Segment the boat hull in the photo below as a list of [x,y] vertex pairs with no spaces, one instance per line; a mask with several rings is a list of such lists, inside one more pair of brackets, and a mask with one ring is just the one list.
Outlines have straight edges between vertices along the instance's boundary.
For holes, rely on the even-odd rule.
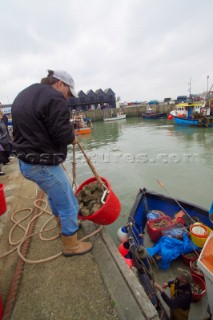
[[166,113],[160,113],[156,114],[145,114],[141,116],[145,119],[161,119],[166,117]]
[[121,120],[126,119],[126,115],[123,115],[119,116],[110,118],[106,118],[105,117],[104,122],[108,122]]
[[174,122],[179,125],[185,126],[189,126],[206,127],[213,127],[213,123],[212,118],[209,118],[209,122],[207,117],[207,121],[205,121],[205,119],[200,120],[196,119],[189,119],[173,116]]
[[90,134],[92,130],[89,126],[88,128],[83,128],[75,129],[75,134],[78,135]]

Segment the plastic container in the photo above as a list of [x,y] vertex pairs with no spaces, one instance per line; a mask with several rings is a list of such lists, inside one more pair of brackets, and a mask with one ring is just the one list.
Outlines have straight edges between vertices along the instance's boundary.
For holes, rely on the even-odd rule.
[[[107,196],[105,204],[98,210],[93,214],[85,217],[79,214],[78,213],[78,218],[82,220],[89,220],[95,223],[102,225],[108,225],[114,222],[118,217],[120,213],[121,209],[120,201],[112,190],[110,185],[107,179],[101,177],[101,179],[105,184],[109,192]],[[96,177],[93,177],[83,182],[76,191],[75,194],[77,195],[81,190],[84,186],[94,182],[97,181]]]
[[191,284],[193,288],[193,282],[196,286],[197,285],[201,288],[202,292],[198,293],[192,292],[192,301],[195,302],[199,301],[205,294],[206,292],[206,286],[204,280],[199,277],[193,274],[192,275],[192,284]]
[[[204,283],[205,281],[204,275],[202,271],[202,269],[201,271],[197,265],[197,263],[198,259],[197,259],[193,261],[190,261],[190,271],[192,275],[195,275],[203,279]],[[199,272],[196,271],[197,269],[195,271],[194,267],[197,267],[198,269]]]
[[184,219],[181,217],[177,217],[176,220],[177,223],[181,223],[184,227]]
[[192,225],[191,224],[190,229],[191,239],[196,246],[200,248],[202,248],[204,245],[209,234],[209,232],[208,227],[200,223],[196,223]]
[[2,184],[0,184],[0,215],[4,214],[6,212],[7,208],[7,206],[4,193],[4,185]]
[[[174,224],[174,223],[171,219],[171,218],[167,216],[163,216],[163,217],[153,220],[147,221],[147,232],[148,232],[150,237],[154,242],[158,240],[161,236],[161,234],[162,230],[163,230],[169,226],[173,226]],[[163,225],[165,226],[163,227],[156,228],[156,224]]]
[[181,256],[185,265],[190,266],[190,262],[193,261],[197,260],[198,256],[195,252],[190,252],[192,253],[182,254]]

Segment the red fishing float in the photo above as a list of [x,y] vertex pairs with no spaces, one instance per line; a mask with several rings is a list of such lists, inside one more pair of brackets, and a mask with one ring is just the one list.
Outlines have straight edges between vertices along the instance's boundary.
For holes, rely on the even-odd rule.
[[128,254],[129,248],[129,243],[127,242],[123,242],[125,243],[121,243],[118,248],[118,250],[123,257],[127,254]]

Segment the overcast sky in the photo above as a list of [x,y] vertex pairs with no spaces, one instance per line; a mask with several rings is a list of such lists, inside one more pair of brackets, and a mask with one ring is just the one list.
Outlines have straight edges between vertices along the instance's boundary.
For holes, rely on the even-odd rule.
[[170,97],[175,98],[179,95],[188,95],[190,77],[192,93],[199,93],[210,88],[213,83],[213,0],[60,0],[0,0],[0,19],[1,23],[0,34],[1,43],[0,54],[0,100],[3,104],[12,103],[16,95],[23,89],[33,83],[38,82],[47,74],[46,69],[64,69],[74,78],[76,91],[84,91],[111,88],[122,101],[140,101]]

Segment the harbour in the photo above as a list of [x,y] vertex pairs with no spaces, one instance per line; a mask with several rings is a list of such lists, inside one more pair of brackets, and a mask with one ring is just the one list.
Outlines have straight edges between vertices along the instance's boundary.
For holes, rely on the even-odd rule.
[[[108,178],[121,201],[122,209],[120,217],[113,224],[106,227],[115,242],[118,243],[116,237],[116,232],[120,225],[124,224],[133,204],[136,193],[139,188],[144,187],[158,192],[165,193],[165,190],[161,189],[157,183],[158,179],[166,186],[170,193],[176,197],[196,203],[208,209],[212,201],[211,195],[213,174],[213,152],[212,148],[213,132],[210,128],[195,128],[178,126],[166,119],[152,120],[147,122],[140,117],[133,117],[114,123],[104,123],[100,121],[95,122],[91,135],[83,136],[78,138],[84,148],[90,157],[100,175]],[[92,173],[82,157],[80,152],[77,151],[77,179],[79,184],[92,175]],[[66,166],[71,174],[71,169],[72,155],[71,148]]]
[[[107,123],[100,121],[94,121],[91,133],[86,135],[78,135],[78,140],[91,160],[99,174],[109,180],[114,191],[120,200],[121,204],[121,212],[119,218],[111,224],[103,227],[107,235],[102,235],[102,239],[111,238],[114,244],[108,241],[100,249],[96,248],[103,241],[99,237],[94,239],[94,254],[96,254],[97,263],[86,261],[91,268],[96,268],[97,264],[102,277],[106,276],[109,271],[103,264],[103,251],[109,260],[109,269],[113,266],[113,261],[117,259],[118,270],[122,270],[127,280],[132,282],[133,273],[121,262],[117,248],[119,244],[117,232],[120,226],[125,225],[139,188],[145,188],[168,195],[166,191],[159,186],[158,181],[165,185],[170,195],[198,204],[208,209],[212,201],[211,195],[213,174],[212,173],[213,161],[211,144],[212,146],[213,131],[208,128],[194,128],[177,126],[167,119],[152,120],[147,121],[140,117],[126,117],[128,118]],[[115,311],[109,300],[105,300],[106,292],[101,292],[104,302],[104,308],[109,308],[111,314],[102,312],[103,319],[119,318],[127,320],[133,314],[133,310],[122,309],[119,297],[114,294],[108,278],[108,289],[115,302]],[[76,169],[77,181],[79,185],[93,175],[79,149],[76,147]],[[18,166],[13,174],[16,187],[20,190],[16,196],[21,200],[16,200],[16,205],[23,207],[23,203],[33,203],[33,186],[26,186],[25,181],[23,187],[28,189],[28,201],[24,196],[20,197],[21,191],[17,177],[18,173]],[[21,290],[14,310],[19,317],[22,309],[20,303],[29,291],[27,280],[30,276],[30,264],[26,270],[28,276],[23,282],[26,293]],[[140,313],[140,308],[136,307],[139,302],[143,303],[145,298],[141,292],[139,301],[135,302],[135,297],[131,300],[132,292],[127,293],[129,289],[125,287],[127,300],[134,302],[135,310],[137,314],[136,319]],[[147,302],[148,309],[143,310],[139,318],[152,319],[159,319]],[[72,148],[70,147],[65,166],[68,173],[72,176],[72,163],[73,159]],[[197,320],[196,315],[200,307],[206,308],[206,299],[196,304],[191,320]],[[53,263],[46,264],[45,275],[49,272],[53,273],[54,266],[60,265],[60,257]],[[44,298],[48,293],[36,275],[36,280],[39,284],[38,292],[42,292]],[[105,248],[114,248],[113,253],[115,257],[111,260],[109,253],[105,252]],[[41,253],[35,240],[35,246],[31,254]],[[82,303],[81,317],[83,319],[86,306]],[[54,251],[54,247],[52,243],[46,253]],[[122,285],[114,280],[115,290]],[[53,308],[56,317],[60,312],[59,308]],[[77,274],[84,271],[78,270],[73,266],[73,271]],[[66,274],[69,269],[69,263],[65,262]],[[83,286],[75,293],[82,295]],[[135,284],[135,293],[142,290]],[[4,180],[6,186],[9,176],[5,175]],[[92,277],[88,275],[84,278],[87,282]],[[39,306],[36,302],[35,307],[38,315]],[[60,290],[61,299],[66,291]],[[100,309],[100,304],[96,305],[93,299],[92,304]],[[44,312],[42,308],[40,314],[46,319]],[[52,285],[47,285],[48,290],[53,290]],[[99,292],[94,289],[94,299]],[[49,310],[50,306],[45,303],[44,307]],[[91,309],[90,315],[97,316]],[[12,319],[18,319],[13,312]],[[10,164],[6,169],[6,175],[10,168]],[[39,265],[34,265],[34,269],[39,269]],[[99,275],[94,283],[100,280]],[[159,279],[166,278],[164,274]],[[116,274],[116,267],[112,268]],[[99,286],[103,286],[99,281]],[[29,312],[33,311],[29,307]],[[3,288],[6,286],[4,281]]]

